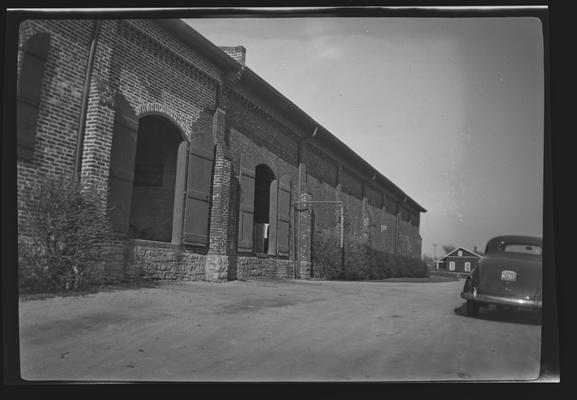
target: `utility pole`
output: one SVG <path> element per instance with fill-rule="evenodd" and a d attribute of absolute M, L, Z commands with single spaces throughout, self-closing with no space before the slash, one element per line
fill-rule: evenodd
<path fill-rule="evenodd" d="M 437 245 L 438 244 L 434 243 L 432 245 L 434 249 L 434 258 L 436 261 L 436 249 Z"/>

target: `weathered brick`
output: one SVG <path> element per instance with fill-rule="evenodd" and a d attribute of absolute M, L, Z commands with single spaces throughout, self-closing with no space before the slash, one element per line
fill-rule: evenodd
<path fill-rule="evenodd" d="M 315 138 L 306 146 L 300 141 L 313 135 L 282 108 L 272 106 L 268 100 L 243 84 L 242 69 L 232 77 L 198 51 L 168 33 L 155 23 L 145 20 L 109 20 L 102 23 L 88 99 L 81 169 L 83 182 L 108 190 L 116 92 L 122 94 L 141 120 L 147 115 L 159 115 L 174 125 L 184 140 L 207 136 L 213 137 L 217 146 L 210 202 L 209 246 L 204 248 L 118 237 L 114 246 L 103 253 L 90 270 L 93 279 L 99 281 L 145 277 L 157 279 L 224 279 L 256 279 L 289 278 L 294 277 L 295 235 L 293 203 L 298 199 L 299 191 L 310 193 L 312 200 L 342 200 L 345 205 L 345 227 L 355 234 L 367 237 L 375 248 L 420 257 L 419 212 L 411 211 L 407 222 L 396 216 L 399 197 L 388 188 L 367 182 L 367 175 L 348 158 Z M 64 174 L 73 172 L 78 137 L 82 95 L 94 21 L 64 20 L 27 20 L 20 27 L 18 65 L 20 70 L 23 44 L 36 32 L 49 32 L 53 36 L 42 86 L 37 135 L 33 158 L 29 161 L 18 161 L 19 229 L 26 231 L 25 218 L 28 211 L 23 206 L 22 195 L 41 174 Z M 243 167 L 253 169 L 260 164 L 266 164 L 277 178 L 289 177 L 291 186 L 289 252 L 288 256 L 260 257 L 236 253 L 239 211 L 239 167 L 242 162 Z M 310 235 L 319 226 L 339 226 L 337 206 L 311 206 Z M 151 200 L 147 207 L 165 210 L 167 215 L 172 213 L 174 197 L 170 192 L 154 197 L 152 188 L 135 188 L 135 195 Z M 246 52 L 244 48 L 226 48 L 227 52 L 244 65 Z M 300 272 L 304 278 L 310 272 L 310 254 L 306 253 Z M 299 163 L 307 165 L 301 188 L 297 188 Z M 171 217 L 165 216 L 145 221 L 151 226 L 157 226 Z M 171 179 L 176 175 L 174 159 L 164 174 Z M 226 86 L 224 101 L 217 104 L 221 91 Z"/>

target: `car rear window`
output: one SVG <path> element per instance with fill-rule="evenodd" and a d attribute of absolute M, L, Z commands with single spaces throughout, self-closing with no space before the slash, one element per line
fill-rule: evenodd
<path fill-rule="evenodd" d="M 535 255 L 542 255 L 542 250 L 541 246 L 524 244 L 507 243 L 502 245 L 502 251 L 509 253 L 519 253 Z"/>

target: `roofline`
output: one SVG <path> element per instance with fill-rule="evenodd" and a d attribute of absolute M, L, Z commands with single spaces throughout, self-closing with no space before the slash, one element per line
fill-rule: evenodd
<path fill-rule="evenodd" d="M 339 139 L 295 104 L 248 67 L 245 67 L 245 70 L 241 78 L 241 82 L 244 82 L 265 93 L 270 96 L 269 100 L 274 103 L 278 103 L 281 109 L 289 109 L 300 121 L 309 126 L 311 133 L 318 128 L 317 135 L 321 134 L 326 141 L 336 146 L 343 156 L 361 164 L 364 168 L 369 170 L 370 177 L 367 181 L 371 180 L 374 175 L 376 181 L 380 181 L 384 186 L 392 188 L 394 192 L 402 197 L 401 202 L 404 198 L 422 213 L 428 211 L 420 205 L 391 181 Z"/>
<path fill-rule="evenodd" d="M 458 250 L 461 249 L 473 254 L 480 258 L 484 257 L 470 250 L 463 247 L 458 247 L 456 248 L 442 257 L 438 258 L 440 259 L 435 260 L 435 262 L 440 261 L 445 258 L 449 256 Z"/>
<path fill-rule="evenodd" d="M 227 72 L 240 69 L 240 64 L 217 46 L 190 26 L 180 19 L 152 19 L 151 21 L 175 36 L 186 44 L 192 47 L 198 52 L 205 56 L 220 68 Z"/>
<path fill-rule="evenodd" d="M 277 105 L 284 110 L 288 110 L 296 118 L 309 127 L 311 134 L 316 129 L 327 142 L 335 146 L 338 152 L 345 157 L 362 165 L 362 169 L 369 170 L 367 181 L 374 180 L 380 182 L 383 186 L 391 188 L 395 193 L 401 197 L 401 201 L 406 201 L 421 212 L 427 212 L 425 208 L 420 205 L 381 173 L 339 139 L 257 74 L 249 68 L 245 66 L 240 82 L 250 85 L 266 96 L 268 100 Z M 241 69 L 242 65 L 232 58 L 216 45 L 203 36 L 193 28 L 180 19 L 155 19 L 154 21 L 158 26 L 172 34 L 216 64 L 226 72 Z"/>

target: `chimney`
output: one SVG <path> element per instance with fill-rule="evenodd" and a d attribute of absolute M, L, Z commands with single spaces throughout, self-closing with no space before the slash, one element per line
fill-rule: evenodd
<path fill-rule="evenodd" d="M 219 48 L 240 64 L 244 66 L 245 65 L 246 55 L 246 48 L 243 46 L 219 46 Z"/>

